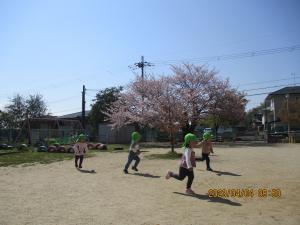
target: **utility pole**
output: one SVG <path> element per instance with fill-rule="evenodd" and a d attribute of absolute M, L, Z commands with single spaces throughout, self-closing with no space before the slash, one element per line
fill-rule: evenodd
<path fill-rule="evenodd" d="M 141 68 L 141 73 L 142 83 L 143 88 L 144 86 L 144 67 L 149 66 L 153 66 L 155 65 L 148 62 L 144 61 L 144 56 L 141 56 L 141 61 L 137 63 L 133 63 L 135 64 L 133 66 L 129 66 L 129 68 L 134 69 Z M 141 94 L 142 100 L 144 103 L 144 89 Z M 140 130 L 140 128 L 138 124 L 136 124 L 136 128 L 134 129 L 139 130 Z M 144 111 L 144 106 L 142 106 L 142 115 Z"/>
<path fill-rule="evenodd" d="M 86 90 L 85 85 L 83 85 L 82 96 L 82 126 L 85 131 L 85 105 L 86 101 L 85 100 L 85 96 Z"/>
<path fill-rule="evenodd" d="M 144 61 L 144 56 L 141 56 L 141 61 L 137 63 L 134 63 L 134 67 L 139 68 L 141 68 L 141 78 L 144 79 L 144 67 L 149 66 L 155 66 L 151 63 L 146 61 Z M 132 68 L 132 66 L 128 66 L 131 68 Z"/>
<path fill-rule="evenodd" d="M 290 125 L 289 110 L 289 100 L 290 96 L 291 95 L 287 94 L 285 96 L 287 103 L 287 111 L 288 125 L 288 142 L 291 143 L 292 142 L 290 132 Z"/>
<path fill-rule="evenodd" d="M 141 60 L 139 68 L 140 66 L 141 70 L 141 77 L 144 78 L 144 68 L 145 64 L 144 60 L 144 56 L 141 56 Z"/>

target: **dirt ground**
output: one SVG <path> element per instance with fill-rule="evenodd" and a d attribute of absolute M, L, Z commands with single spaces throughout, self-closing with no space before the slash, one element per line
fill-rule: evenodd
<path fill-rule="evenodd" d="M 300 224 L 300 145 L 292 144 L 252 147 L 215 147 L 215 155 L 211 157 L 211 167 L 218 172 L 207 172 L 204 162 L 197 162 L 194 182 L 192 187 L 197 194 L 193 196 L 185 194 L 186 180 L 180 182 L 174 179 L 164 180 L 167 169 L 178 171 L 178 160 L 150 160 L 145 158 L 146 154 L 165 153 L 170 149 L 145 149 L 149 152 L 142 153 L 139 173 L 123 174 L 122 169 L 127 157 L 127 153 L 100 153 L 95 157 L 84 160 L 84 167 L 82 172 L 75 169 L 72 160 L 65 161 L 44 165 L 5 167 L 0 167 L 0 225 L 61 225 L 118 224 L 122 225 L 149 224 L 167 224 L 171 225 L 198 224 L 214 225 L 225 224 L 262 224 L 266 225 L 283 224 Z M 251 197 L 208 197 L 208 189 L 247 189 L 254 190 L 255 195 Z M 271 193 L 272 189 L 281 190 L 281 197 L 259 197 L 257 191 L 265 188 Z M 92 168 L 96 173 L 86 173 Z M 196 148 L 196 154 L 200 156 L 200 150 Z"/>

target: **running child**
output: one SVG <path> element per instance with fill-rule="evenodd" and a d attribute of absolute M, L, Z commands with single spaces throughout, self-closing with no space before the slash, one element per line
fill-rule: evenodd
<path fill-rule="evenodd" d="M 138 171 L 137 167 L 140 161 L 140 159 L 138 155 L 140 154 L 139 141 L 141 137 L 141 135 L 137 132 L 133 132 L 131 136 L 131 144 L 129 150 L 128 160 L 123 171 L 124 171 L 125 174 L 128 174 L 128 169 L 132 161 L 135 160 L 135 164 L 132 167 L 133 170 Z"/>
<path fill-rule="evenodd" d="M 178 180 L 182 180 L 187 176 L 189 177 L 188 178 L 186 186 L 186 193 L 189 194 L 194 194 L 193 190 L 191 188 L 193 182 L 194 176 L 193 167 L 196 167 L 195 153 L 193 149 L 194 148 L 196 147 L 197 143 L 197 138 L 194 134 L 190 133 L 189 133 L 185 135 L 183 147 L 184 147 L 184 153 L 182 156 L 179 169 L 179 174 L 173 173 L 175 172 L 168 171 L 165 178 L 168 179 L 172 177 Z"/>
<path fill-rule="evenodd" d="M 74 148 L 75 160 L 75 167 L 81 169 L 82 167 L 82 163 L 84 158 L 84 154 L 86 154 L 88 150 L 88 146 L 85 139 L 85 135 L 84 134 L 80 134 L 78 137 L 77 141 L 73 147 Z M 78 159 L 79 161 L 79 166 L 78 163 Z"/>
<path fill-rule="evenodd" d="M 206 160 L 206 164 L 208 172 L 209 171 L 213 171 L 210 166 L 210 159 L 209 157 L 210 153 L 214 153 L 213 150 L 211 138 L 211 134 L 207 132 L 204 132 L 203 137 L 203 139 L 201 143 L 200 142 L 200 146 L 202 146 L 202 158 L 200 158 L 200 161 L 202 161 Z"/>

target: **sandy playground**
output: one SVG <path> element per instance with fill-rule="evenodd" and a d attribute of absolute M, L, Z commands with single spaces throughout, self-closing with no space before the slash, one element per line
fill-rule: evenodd
<path fill-rule="evenodd" d="M 144 157 L 149 154 L 166 152 L 170 149 L 144 149 L 148 151 L 141 154 L 140 173 L 123 174 L 122 169 L 127 157 L 127 153 L 98 153 L 96 157 L 86 159 L 83 169 L 90 170 L 95 169 L 95 173 L 80 172 L 75 169 L 71 160 L 44 165 L 5 167 L 0 167 L 0 225 L 67 225 L 111 224 L 130 225 L 141 224 L 145 225 L 168 224 L 172 225 L 197 224 L 216 225 L 231 224 L 261 224 L 265 225 L 284 224 L 300 224 L 300 144 L 279 145 L 252 147 L 215 147 L 216 155 L 211 157 L 211 167 L 219 172 L 206 172 L 204 162 L 198 162 L 195 171 L 195 179 L 192 187 L 198 195 L 191 196 L 184 194 L 186 181 L 180 182 L 173 179 L 165 180 L 166 171 L 170 169 L 174 171 L 178 171 L 178 160 L 151 160 Z M 281 189 L 281 197 L 241 197 L 210 198 L 207 190 L 220 188 L 239 189 L 249 188 L 254 190 L 263 189 Z M 200 155 L 199 148 L 195 154 Z"/>

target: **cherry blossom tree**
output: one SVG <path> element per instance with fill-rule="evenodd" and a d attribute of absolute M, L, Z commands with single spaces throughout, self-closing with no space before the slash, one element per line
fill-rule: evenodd
<path fill-rule="evenodd" d="M 189 132 L 193 132 L 195 128 L 201 120 L 206 119 L 211 116 L 216 120 L 215 124 L 219 124 L 219 120 L 233 121 L 238 120 L 240 116 L 244 114 L 245 100 L 243 95 L 230 87 L 228 80 L 223 80 L 217 76 L 216 70 L 209 70 L 203 66 L 197 66 L 190 64 L 184 64 L 180 66 L 172 66 L 173 75 L 169 76 L 162 76 L 158 78 L 152 77 L 148 77 L 142 78 L 138 77 L 128 85 L 124 92 L 122 92 L 118 101 L 114 102 L 106 114 L 111 122 L 113 127 L 118 128 L 128 124 L 137 124 L 141 126 L 156 128 L 168 133 L 172 144 L 172 151 L 174 148 L 174 143 L 175 135 L 179 128 L 182 128 L 184 134 Z"/>
<path fill-rule="evenodd" d="M 113 104 L 109 111 L 108 115 L 114 127 L 118 128 L 128 124 L 137 124 L 146 127 L 156 128 L 169 134 L 172 148 L 174 152 L 175 134 L 179 129 L 181 122 L 181 115 L 183 108 L 180 100 L 174 85 L 172 85 L 172 78 L 168 77 L 160 77 L 158 80 L 153 77 L 145 77 L 144 79 L 137 77 L 136 80 L 129 85 L 126 92 L 122 93 L 120 99 Z"/>
<path fill-rule="evenodd" d="M 184 134 L 194 131 L 195 127 L 198 125 L 201 120 L 207 117 L 209 111 L 209 107 L 215 97 L 215 93 L 218 89 L 220 84 L 219 79 L 215 70 L 209 70 L 203 66 L 197 66 L 190 64 L 185 64 L 178 66 L 172 66 L 172 70 L 174 74 L 174 79 L 173 81 L 179 95 L 181 101 L 184 106 L 184 110 L 182 113 L 182 122 L 183 120 L 182 128 Z"/>

